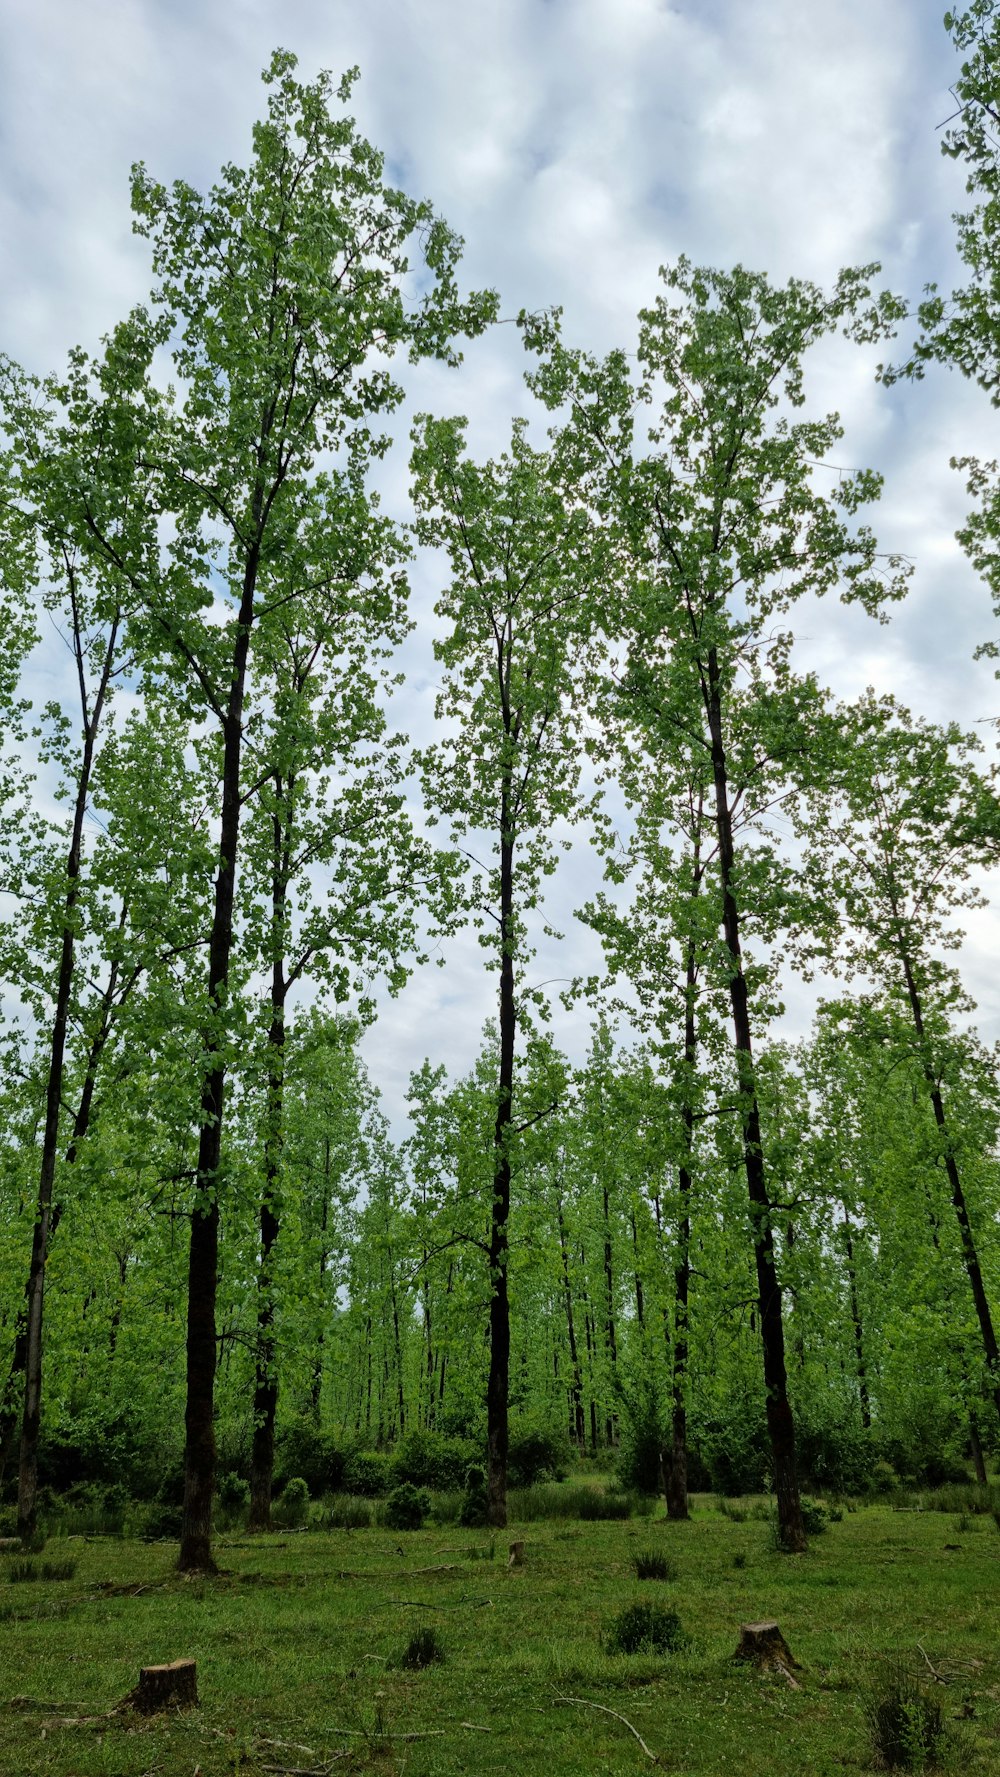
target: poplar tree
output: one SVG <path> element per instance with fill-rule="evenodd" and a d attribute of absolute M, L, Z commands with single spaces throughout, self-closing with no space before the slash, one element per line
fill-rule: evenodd
<path fill-rule="evenodd" d="M 255 128 L 251 166 L 227 165 L 206 198 L 181 181 L 168 188 L 137 166 L 131 187 L 136 230 L 151 241 L 156 284 L 152 296 L 180 390 L 149 449 L 161 505 L 174 524 L 154 564 L 119 552 L 83 488 L 84 519 L 95 550 L 129 576 L 135 633 L 194 721 L 219 734 L 222 755 L 217 814 L 219 836 L 200 1041 L 200 1134 L 191 1219 L 188 1307 L 185 1500 L 179 1565 L 185 1569 L 211 1568 L 211 1513 L 215 1471 L 214 1396 L 217 1283 L 226 1077 L 241 1019 L 231 985 L 243 807 L 275 762 L 255 755 L 253 729 L 263 679 L 276 654 L 275 618 L 287 622 L 292 600 L 334 622 L 353 510 L 339 483 L 319 475 L 319 458 L 332 452 L 360 479 L 387 446 L 374 427 L 402 398 L 385 362 L 397 350 L 456 363 L 455 335 L 480 330 L 496 311 L 491 295 L 460 302 L 454 278 L 461 243 L 431 209 L 384 184 L 382 157 L 332 105 L 348 101 L 356 70 L 335 87 L 326 73 L 308 86 L 295 80 L 295 57 L 279 50 L 264 75 L 269 91 L 267 115 Z M 426 269 L 423 295 L 409 306 L 406 293 L 413 244 Z M 149 374 L 141 317 L 133 317 L 137 377 Z"/>
<path fill-rule="evenodd" d="M 506 1523 L 510 1343 L 509 1240 L 512 1166 L 520 1127 L 515 1099 L 517 1033 L 524 1028 L 532 995 L 525 971 L 532 952 L 528 924 L 558 857 L 557 834 L 581 816 L 577 663 L 593 618 L 591 596 L 596 581 L 595 542 L 589 514 L 571 498 L 551 457 L 528 446 L 524 422 L 515 423 L 509 453 L 481 466 L 464 454 L 464 422 L 423 419 L 416 435 L 413 463 L 418 537 L 446 550 L 452 577 L 436 608 L 448 627 L 434 648 L 446 672 L 437 705 L 438 719 L 447 725 L 446 738 L 423 753 L 424 780 L 431 805 L 473 855 L 486 847 L 472 886 L 474 919 L 498 977 L 498 1048 L 490 1173 L 492 1182 L 488 1240 L 490 1365 L 487 1389 L 488 1516 L 498 1528 Z"/>
<path fill-rule="evenodd" d="M 591 502 L 620 525 L 632 556 L 631 572 L 609 604 L 618 637 L 615 681 L 634 725 L 671 765 L 679 747 L 701 746 L 714 828 L 745 1177 L 758 1293 L 766 1406 L 781 1538 L 788 1550 L 804 1549 L 771 1196 L 757 1087 L 755 1050 L 776 1002 L 767 977 L 746 951 L 754 932 L 771 941 L 796 918 L 789 905 L 791 875 L 767 835 L 766 811 L 784 792 L 802 709 L 815 692 L 792 668 L 792 636 L 779 623 L 800 597 L 834 591 L 875 613 L 904 586 L 881 570 L 872 533 L 849 522 L 879 491 L 879 477 L 868 470 L 841 477 L 830 496 L 817 487 L 816 470 L 842 433 L 836 415 L 799 420 L 805 397 L 803 359 L 812 344 L 843 325 L 866 335 L 883 326 L 883 313 L 868 297 L 868 269 L 843 272 L 831 296 L 798 279 L 776 288 L 759 273 L 698 269 L 683 260 L 663 273 L 664 291 L 640 317 L 637 383 L 622 352 L 602 361 L 562 345 L 553 321 L 526 322 L 528 344 L 543 354 L 534 385 L 552 407 L 568 406 L 575 468 Z M 636 417 L 646 405 L 654 408 L 647 449 L 634 446 Z"/>

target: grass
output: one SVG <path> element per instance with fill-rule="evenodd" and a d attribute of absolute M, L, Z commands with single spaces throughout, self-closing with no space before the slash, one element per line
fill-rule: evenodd
<path fill-rule="evenodd" d="M 919 1646 L 949 1685 L 936 1687 L 946 1720 L 942 1758 L 975 1777 L 1000 1770 L 1000 1538 L 989 1528 L 955 1549 L 952 1522 L 931 1511 L 901 1516 L 886 1505 L 860 1508 L 798 1558 L 777 1555 L 756 1513 L 735 1524 L 700 1496 L 688 1523 L 601 1521 L 551 1517 L 512 1523 L 508 1536 L 438 1525 L 405 1536 L 375 1527 L 287 1533 L 217 1549 L 226 1571 L 213 1580 L 177 1576 L 172 1546 L 131 1540 L 70 1543 L 77 1566 L 73 1579 L 12 1586 L 0 1562 L 0 1771 L 32 1777 L 188 1777 L 263 1777 L 268 1768 L 404 1777 L 576 1777 L 587 1771 L 622 1777 L 652 1768 L 621 1716 L 677 1777 L 831 1777 L 872 1771 L 864 1698 L 872 1671 L 899 1658 L 916 1679 L 929 1676 Z M 610 1623 L 651 1594 L 635 1579 L 635 1557 L 654 1542 L 680 1576 L 656 1596 L 681 1618 L 692 1644 L 671 1654 L 609 1652 L 603 1643 Z M 135 1686 L 140 1665 L 195 1657 L 201 1706 L 188 1714 L 145 1719 L 107 1712 Z M 777 1620 L 797 1661 L 800 1688 L 731 1664 L 742 1621 Z M 446 1663 L 394 1665 L 412 1638 L 428 1628 L 447 1646 Z M 525 1566 L 508 1569 L 505 1545 L 519 1535 L 525 1542 Z"/>

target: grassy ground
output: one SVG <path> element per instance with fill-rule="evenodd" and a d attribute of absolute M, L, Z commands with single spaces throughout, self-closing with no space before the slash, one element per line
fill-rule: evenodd
<path fill-rule="evenodd" d="M 76 1559 L 72 1578 L 10 1582 L 11 1559 L 0 1557 L 0 1771 L 7 1777 L 209 1777 L 323 1770 L 442 1777 L 465 1773 L 514 1777 L 615 1776 L 656 1768 L 620 1716 L 626 1717 L 663 1770 L 692 1777 L 802 1777 L 871 1769 L 861 1701 L 864 1686 L 885 1656 L 900 1650 L 934 1685 L 924 1657 L 948 1683 L 936 1687 L 948 1722 L 945 1766 L 971 1773 L 1000 1774 L 1000 1538 L 992 1520 L 869 1507 L 844 1515 L 797 1558 L 777 1554 L 766 1522 L 732 1520 L 705 1499 L 689 1524 L 537 1522 L 499 1538 L 491 1561 L 489 1533 L 447 1528 L 404 1534 L 382 1530 L 220 1537 L 217 1554 L 226 1571 L 214 1581 L 180 1579 L 172 1545 L 60 1537 L 35 1561 Z M 682 1654 L 611 1656 L 602 1650 L 602 1632 L 618 1610 L 640 1598 L 676 1608 L 693 1642 Z M 195 1657 L 202 1707 L 187 1714 L 141 1719 L 128 1710 L 105 1715 L 136 1683 L 139 1665 Z M 776 1619 L 799 1663 L 801 1688 L 731 1663 L 741 1622 Z M 435 1627 L 447 1657 L 415 1672 L 393 1665 L 416 1628 Z M 668 1553 L 677 1573 L 673 1581 L 637 1581 L 633 1559 L 651 1547 Z M 524 1570 L 507 1569 L 507 1541 L 524 1534 Z"/>

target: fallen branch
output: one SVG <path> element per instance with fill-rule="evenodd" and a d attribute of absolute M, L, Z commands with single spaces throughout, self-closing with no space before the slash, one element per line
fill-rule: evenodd
<path fill-rule="evenodd" d="M 385 1601 L 393 1605 L 438 1610 L 460 1610 L 468 1608 L 492 1608 L 494 1602 L 490 1599 L 474 1600 L 465 1600 L 456 1604 L 437 1603 L 423 1600 L 410 1600 L 395 1598 L 390 1598 Z"/>
<path fill-rule="evenodd" d="M 403 1570 L 402 1577 L 413 1577 L 432 1573 L 458 1571 L 462 1564 L 455 1562 L 435 1565 L 416 1569 Z M 356 1578 L 380 1579 L 385 1577 L 383 1573 L 376 1570 L 339 1570 L 338 1575 L 339 1579 Z M 395 1573 L 392 1577 L 401 1577 Z"/>
<path fill-rule="evenodd" d="M 918 1641 L 916 1644 L 935 1682 L 946 1686 L 949 1681 L 938 1672 L 931 1662 L 922 1645 Z"/>
<path fill-rule="evenodd" d="M 648 1746 L 632 1723 L 623 1715 L 605 1706 L 594 1703 L 589 1700 L 565 1696 L 557 1696 L 554 1700 L 558 1703 L 567 1703 L 588 1707 L 596 1711 L 607 1714 L 622 1723 L 627 1728 L 637 1741 L 643 1751 L 655 1765 L 660 1765 L 660 1759 Z"/>
<path fill-rule="evenodd" d="M 346 1737 L 362 1738 L 373 1742 L 391 1739 L 406 1741 L 414 1741 L 426 1738 L 444 1736 L 448 1730 L 437 1730 L 392 1732 L 388 1731 L 376 1732 L 364 1729 L 358 1730 L 351 1730 L 344 1728 L 337 1728 L 332 1731 Z"/>

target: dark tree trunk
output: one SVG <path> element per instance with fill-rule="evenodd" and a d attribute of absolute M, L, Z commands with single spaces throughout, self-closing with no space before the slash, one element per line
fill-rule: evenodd
<path fill-rule="evenodd" d="M 789 1552 L 804 1552 L 806 1545 L 798 1488 L 794 1422 L 788 1394 L 781 1292 L 777 1274 L 770 1199 L 768 1195 L 752 1047 L 748 992 L 743 971 L 739 913 L 733 886 L 735 860 L 726 753 L 722 733 L 721 679 L 715 647 L 708 650 L 705 704 L 711 743 L 725 942 L 729 953 L 730 998 L 733 1021 L 744 1163 L 748 1191 L 761 1329 L 766 1406 L 781 1545 Z"/>
<path fill-rule="evenodd" d="M 260 543 L 255 543 L 247 559 L 225 721 L 219 861 L 209 944 L 208 1014 L 200 1042 L 205 1069 L 200 1102 L 200 1134 L 189 1252 L 186 1353 L 185 1468 L 182 1527 L 178 1565 L 182 1571 L 213 1570 L 211 1528 L 216 1462 L 214 1407 L 220 1175 L 226 1073 L 225 1042 L 221 1031 L 233 938 L 233 913 L 239 837 L 243 705 Z"/>
<path fill-rule="evenodd" d="M 490 1223 L 489 1264 L 491 1289 L 489 1329 L 490 1353 L 487 1391 L 487 1521 L 492 1527 L 503 1528 L 507 1521 L 506 1493 L 507 1489 L 510 1323 L 508 1283 L 508 1231 L 511 1185 L 510 1145 L 512 1128 L 516 1011 L 514 992 L 513 837 L 510 828 L 510 776 L 504 779 L 501 798 L 500 867 L 500 915 L 501 949 L 499 995 L 499 1068 L 493 1156 L 494 1179 Z"/>
<path fill-rule="evenodd" d="M 697 1018 L 698 964 L 696 940 L 693 931 L 687 937 L 685 949 L 684 1090 L 681 1109 L 684 1157 L 678 1169 L 680 1207 L 674 1286 L 675 1312 L 671 1364 L 671 1445 L 665 1471 L 665 1493 L 668 1518 L 676 1520 L 689 1517 L 686 1404 L 688 1356 L 691 1227 L 690 1208 L 694 1146 L 694 1085 L 697 1062 Z M 692 912 L 701 890 L 704 870 L 701 858 L 701 828 L 704 801 L 699 793 L 694 827 L 691 896 Z"/>
<path fill-rule="evenodd" d="M 854 1340 L 856 1369 L 862 1425 L 867 1431 L 872 1424 L 863 1336 L 863 1330 L 858 1293 L 852 1228 L 846 1203 L 841 1199 L 844 1216 L 844 1229 L 850 1308 Z"/>
<path fill-rule="evenodd" d="M 259 1214 L 260 1254 L 257 1278 L 257 1320 L 249 1529 L 256 1532 L 270 1530 L 278 1379 L 274 1326 L 274 1279 L 280 1220 L 281 1181 L 284 1139 L 285 1060 L 285 1016 L 288 987 L 285 968 L 288 883 L 290 879 L 294 777 L 274 773 L 275 803 L 272 819 L 271 924 L 271 1012 L 267 1050 L 267 1096 L 264 1149 L 264 1182 Z"/>
<path fill-rule="evenodd" d="M 90 791 L 97 737 L 114 665 L 119 625 L 118 615 L 112 622 L 92 707 L 88 713 L 85 682 L 84 629 L 77 605 L 75 583 L 71 580 L 73 640 L 81 699 L 83 745 L 67 862 L 59 970 L 51 1031 L 40 1174 L 24 1312 L 24 1394 L 19 1457 L 18 1534 L 29 1541 L 37 1525 L 37 1453 L 41 1419 L 44 1292 L 58 1145 L 66 1044 L 75 965 L 76 915 L 79 900 L 83 828 Z"/>
<path fill-rule="evenodd" d="M 584 1447 L 586 1435 L 583 1402 L 582 1378 L 576 1340 L 565 1225 L 561 1196 L 557 1196 L 557 1219 L 560 1247 L 563 1289 L 572 1377 L 570 1396 L 571 1415 L 570 1422 L 570 1435 L 580 1449 Z"/>
<path fill-rule="evenodd" d="M 617 1335 L 614 1308 L 614 1285 L 609 1193 L 606 1184 L 602 1184 L 602 1201 L 604 1242 L 603 1257 L 605 1292 L 605 1331 L 612 1391 L 614 1391 L 617 1374 Z M 606 1419 L 606 1440 L 610 1448 L 617 1442 L 617 1426 L 614 1412 L 608 1412 Z"/>
<path fill-rule="evenodd" d="M 900 952 L 915 1031 L 921 1047 L 923 1072 L 930 1097 L 936 1126 L 942 1141 L 943 1156 L 953 1209 L 958 1223 L 963 1263 L 971 1290 L 990 1378 L 992 1400 L 1000 1419 L 1000 1354 L 965 1197 L 950 1135 L 941 1088 L 925 1047 L 925 1031 L 921 998 L 905 946 L 900 942 Z"/>

